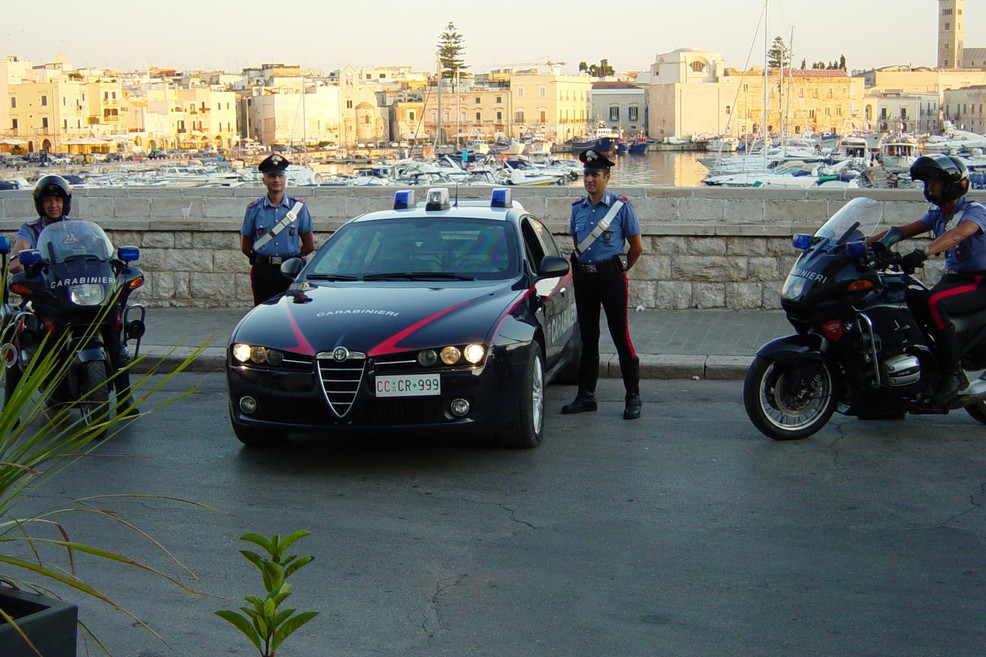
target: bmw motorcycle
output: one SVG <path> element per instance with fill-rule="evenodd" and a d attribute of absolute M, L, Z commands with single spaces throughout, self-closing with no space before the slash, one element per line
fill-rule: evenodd
<path fill-rule="evenodd" d="M 934 407 L 930 400 L 942 374 L 921 301 L 929 289 L 901 264 L 901 256 L 889 249 L 903 238 L 896 226 L 868 247 L 866 237 L 876 233 L 884 214 L 884 204 L 870 198 L 855 198 L 831 217 L 814 235 L 796 234 L 793 245 L 802 250 L 783 285 L 781 304 L 796 333 L 770 341 L 760 348 L 744 379 L 744 404 L 750 420 L 762 433 L 776 440 L 804 439 L 822 428 L 835 411 L 862 419 L 902 418 L 907 414 L 943 414 L 962 407 L 976 420 L 986 425 L 986 373 L 976 376 L 946 407 Z M 963 369 L 968 372 L 986 369 L 986 309 L 971 314 L 953 316 Z"/>
<path fill-rule="evenodd" d="M 66 368 L 43 385 L 55 386 L 50 391 L 49 404 L 72 404 L 81 410 L 83 422 L 89 426 L 105 419 L 114 405 L 118 413 L 136 413 L 130 390 L 129 372 L 125 367 L 130 360 L 129 341 L 135 339 L 134 356 L 139 352 L 140 340 L 144 333 L 144 306 L 128 303 L 130 294 L 143 284 L 143 273 L 133 263 L 140 256 L 137 247 L 121 246 L 116 253 L 110 240 L 98 225 L 89 221 L 64 219 L 45 228 L 38 239 L 37 249 L 20 251 L 19 259 L 25 270 L 10 276 L 3 292 L 3 341 L 0 351 L 5 368 L 4 403 L 8 402 L 33 360 L 55 349 L 60 350 L 56 360 Z M 22 303 L 16 305 L 9 302 L 10 292 L 19 295 Z M 4 238 L 0 251 L 9 252 L 9 242 Z M 115 388 L 115 405 L 110 404 L 111 387 Z"/>

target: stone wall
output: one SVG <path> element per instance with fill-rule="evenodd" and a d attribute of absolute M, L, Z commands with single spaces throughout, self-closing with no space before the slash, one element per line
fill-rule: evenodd
<path fill-rule="evenodd" d="M 734 309 L 778 308 L 780 287 L 796 255 L 790 244 L 794 232 L 812 232 L 848 199 L 862 194 L 885 202 L 893 224 L 915 221 L 927 208 L 919 190 L 823 190 L 797 191 L 769 189 L 638 187 L 612 190 L 627 195 L 636 207 L 642 224 L 645 255 L 631 273 L 631 304 L 649 309 L 723 308 Z M 250 304 L 249 265 L 239 249 L 239 230 L 246 204 L 264 192 L 261 188 L 120 188 L 75 189 L 72 216 L 97 220 L 117 245 L 132 244 L 141 247 L 140 262 L 148 283 L 134 296 L 149 306 L 246 306 Z M 288 190 L 307 203 L 315 223 L 317 245 L 348 218 L 391 206 L 394 188 L 317 187 Z M 567 251 L 570 241 L 564 235 L 571 204 L 581 190 L 574 187 L 513 188 L 514 198 L 547 224 Z M 29 191 L 0 191 L 0 232 L 12 235 L 22 223 L 36 216 Z M 460 188 L 461 198 L 488 198 L 489 188 Z M 929 267 L 928 278 L 937 277 L 938 272 Z"/>

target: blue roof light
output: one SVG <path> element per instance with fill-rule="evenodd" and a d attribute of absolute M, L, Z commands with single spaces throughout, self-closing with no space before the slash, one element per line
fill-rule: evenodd
<path fill-rule="evenodd" d="M 491 197 L 491 207 L 509 208 L 512 204 L 512 197 L 510 189 L 502 188 L 497 188 L 492 190 Z"/>
<path fill-rule="evenodd" d="M 802 250 L 806 249 L 810 246 L 811 240 L 811 235 L 804 233 L 798 233 L 793 236 L 792 243 L 793 247 L 797 249 Z"/>
<path fill-rule="evenodd" d="M 393 210 L 397 210 L 413 208 L 415 205 L 415 197 L 414 190 L 400 190 L 395 193 Z"/>

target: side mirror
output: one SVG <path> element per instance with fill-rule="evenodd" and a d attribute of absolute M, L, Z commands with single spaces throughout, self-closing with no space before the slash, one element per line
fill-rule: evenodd
<path fill-rule="evenodd" d="M 120 246 L 117 251 L 118 255 L 118 259 L 125 263 L 129 263 L 139 259 L 139 248 L 135 246 Z"/>
<path fill-rule="evenodd" d="M 570 264 L 567 259 L 557 256 L 546 256 L 540 261 L 538 278 L 543 278 L 560 277 L 566 275 L 570 270 Z"/>
<path fill-rule="evenodd" d="M 293 257 L 283 262 L 280 267 L 280 271 L 283 276 L 294 281 L 305 265 L 305 261 L 300 257 Z"/>

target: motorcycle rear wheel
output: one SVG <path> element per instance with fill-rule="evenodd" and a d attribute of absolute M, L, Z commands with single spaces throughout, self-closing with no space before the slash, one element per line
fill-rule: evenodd
<path fill-rule="evenodd" d="M 79 406 L 84 424 L 90 426 L 104 421 L 108 416 L 110 407 L 109 400 L 109 385 L 107 381 L 107 370 L 105 361 L 98 360 L 83 363 L 79 384 L 79 389 L 84 398 L 80 400 Z"/>
<path fill-rule="evenodd" d="M 805 438 L 815 433 L 825 425 L 833 413 L 837 402 L 837 379 L 826 362 L 814 368 L 818 370 L 804 381 L 805 385 L 792 389 L 792 377 L 802 377 L 803 373 L 791 366 L 786 367 L 764 357 L 757 356 L 748 370 L 744 384 L 744 404 L 749 418 L 757 429 L 774 440 L 792 440 Z"/>
<path fill-rule="evenodd" d="M 964 408 L 969 415 L 977 421 L 983 424 L 986 424 L 986 402 L 980 401 L 964 407 Z"/>

